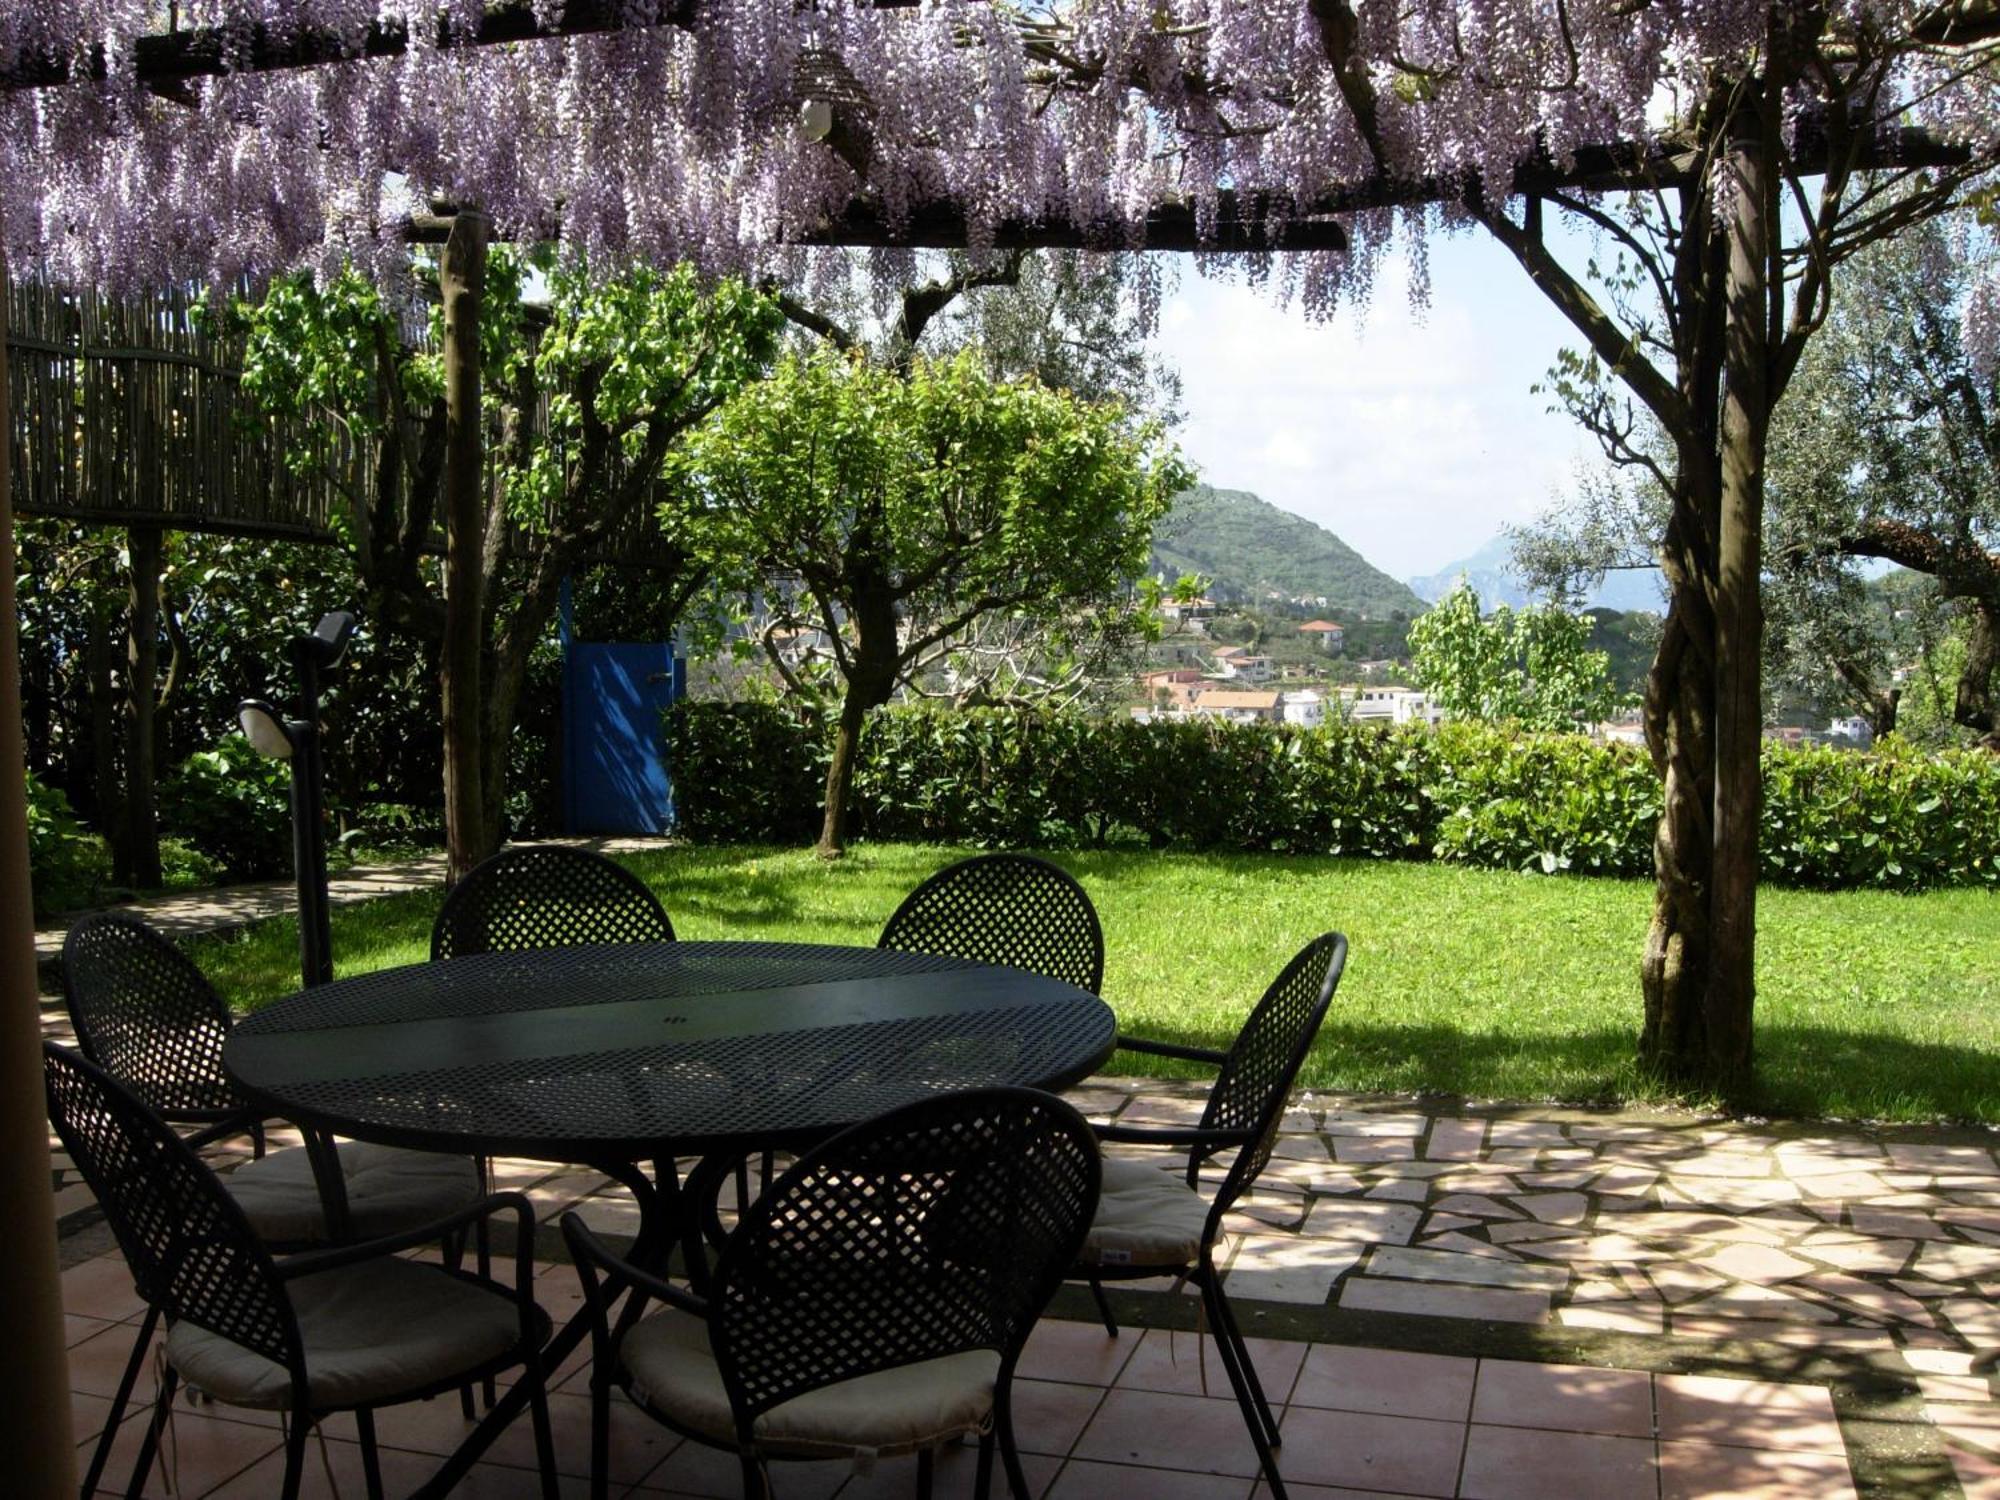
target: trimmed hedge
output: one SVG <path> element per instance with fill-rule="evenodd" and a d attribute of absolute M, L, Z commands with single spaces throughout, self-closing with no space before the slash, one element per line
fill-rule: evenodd
<path fill-rule="evenodd" d="M 1176 849 L 1344 854 L 1628 876 L 1649 874 L 1662 790 L 1647 755 L 1635 748 L 1475 723 L 1393 728 L 1332 722 L 1313 730 L 1190 719 L 1145 722 L 1050 711 L 895 707 L 870 715 L 856 771 L 852 826 L 857 835 L 886 840 L 1055 849 L 1139 844 Z M 1873 754 L 1765 746 L 1765 876 L 1798 886 L 1914 888 L 2000 884 L 2000 759 L 1978 752 L 1926 754 L 1898 745 Z M 817 833 L 829 740 L 810 718 L 783 704 L 684 702 L 667 713 L 667 739 L 682 833 L 696 841 L 802 842 Z"/>

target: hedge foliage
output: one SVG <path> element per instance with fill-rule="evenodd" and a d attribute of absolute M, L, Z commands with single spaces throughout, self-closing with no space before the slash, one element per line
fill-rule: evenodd
<path fill-rule="evenodd" d="M 851 826 L 861 836 L 890 840 L 1054 849 L 1138 844 L 1174 849 L 1329 853 L 1613 875 L 1648 875 L 1662 788 L 1641 750 L 1478 723 L 1391 728 L 1334 721 L 1313 730 L 1190 719 L 1144 722 L 1049 711 L 895 707 L 872 714 L 862 741 Z M 1765 876 L 1793 885 L 1914 889 L 1947 885 L 2000 885 L 2000 759 L 1978 752 L 1927 754 L 1894 744 L 1875 754 L 1765 746 Z M 667 740 L 682 833 L 698 841 L 801 842 L 817 832 L 829 737 L 810 718 L 783 704 L 685 702 L 667 714 Z"/>

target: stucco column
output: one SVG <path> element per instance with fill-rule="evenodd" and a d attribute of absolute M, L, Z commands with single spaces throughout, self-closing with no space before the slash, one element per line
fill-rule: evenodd
<path fill-rule="evenodd" d="M 7 1493 L 37 1500 L 67 1500 L 76 1490 L 52 1189 L 47 1146 L 27 836 L 11 494 L 11 379 L 0 359 L 0 1227 L 0 1409 L 10 1434 L 1 1460 Z M 4 252 L 0 252 L 0 354 L 5 354 L 7 278 Z"/>

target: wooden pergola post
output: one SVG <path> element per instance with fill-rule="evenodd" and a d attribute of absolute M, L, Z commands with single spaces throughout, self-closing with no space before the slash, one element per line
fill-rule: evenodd
<path fill-rule="evenodd" d="M 0 365 L 0 1226 L 0 1392 L 0 1411 L 7 1413 L 7 1491 L 28 1500 L 65 1500 L 76 1491 L 69 1394 L 40 1056 L 41 1038 L 27 835 L 11 493 L 11 376 Z M 0 250 L 0 351 L 5 345 L 7 276 L 4 250 Z"/>

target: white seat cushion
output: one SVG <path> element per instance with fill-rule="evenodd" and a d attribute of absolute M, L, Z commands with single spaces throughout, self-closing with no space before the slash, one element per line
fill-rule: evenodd
<path fill-rule="evenodd" d="M 1098 1206 L 1079 1258 L 1081 1264 L 1108 1268 L 1157 1267 L 1165 1271 L 1193 1265 L 1197 1260 L 1210 1206 L 1187 1186 L 1182 1169 L 1167 1169 L 1142 1161 L 1105 1155 L 1102 1161 L 1102 1186 Z M 1222 1260 L 1227 1248 L 1219 1236 L 1215 1259 Z"/>
<path fill-rule="evenodd" d="M 458 1278 L 431 1264 L 388 1256 L 302 1278 L 287 1284 L 302 1338 L 312 1408 L 335 1409 L 395 1400 L 446 1382 L 501 1355 L 520 1339 L 518 1306 L 505 1295 Z M 291 1402 L 291 1383 L 283 1365 L 184 1320 L 173 1327 L 166 1341 L 166 1356 L 187 1383 L 226 1403 L 255 1408 L 282 1408 Z"/>
<path fill-rule="evenodd" d="M 381 1237 L 428 1223 L 472 1204 L 483 1195 L 479 1173 L 471 1158 L 346 1141 L 338 1146 L 355 1238 Z M 324 1209 L 307 1151 L 293 1147 L 242 1164 L 223 1178 L 226 1187 L 246 1214 L 259 1238 L 276 1245 L 312 1245 L 327 1240 Z"/>
<path fill-rule="evenodd" d="M 871 1451 L 886 1457 L 910 1453 L 985 1430 L 990 1420 L 1001 1358 L 990 1350 L 972 1350 L 860 1376 L 794 1398 L 757 1417 L 753 1430 L 759 1451 L 776 1456 L 807 1458 L 841 1457 Z M 687 1430 L 732 1447 L 737 1443 L 736 1425 L 703 1319 L 667 1308 L 645 1319 L 628 1333 L 619 1349 L 635 1398 Z"/>

